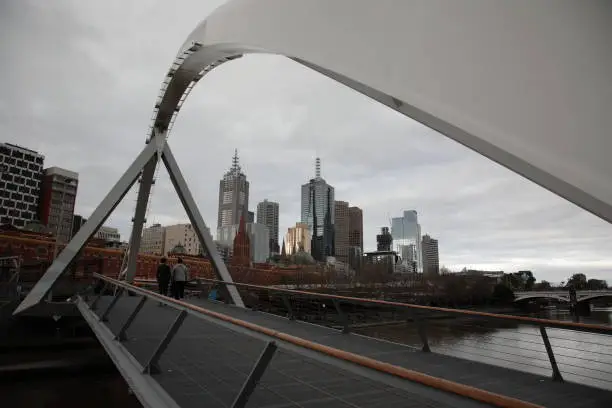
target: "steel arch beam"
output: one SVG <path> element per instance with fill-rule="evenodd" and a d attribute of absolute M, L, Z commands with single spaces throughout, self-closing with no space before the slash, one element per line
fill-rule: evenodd
<path fill-rule="evenodd" d="M 594 0 L 577 3 L 571 0 L 519 0 L 510 2 L 434 0 L 331 0 L 232 0 L 216 10 L 192 32 L 180 51 L 196 46 L 194 51 L 173 74 L 173 79 L 162 98 L 156 124 L 163 127 L 168 124 L 184 88 L 226 58 L 246 53 L 261 52 L 284 55 L 332 78 L 432 128 L 557 194 L 603 219 L 612 223 L 612 161 L 608 160 L 612 145 L 609 129 L 612 100 L 612 57 L 607 39 L 612 35 L 612 9 L 607 2 Z"/>

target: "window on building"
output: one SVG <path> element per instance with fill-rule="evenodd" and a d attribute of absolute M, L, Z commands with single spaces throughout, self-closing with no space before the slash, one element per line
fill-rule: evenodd
<path fill-rule="evenodd" d="M 233 191 L 225 191 L 223 194 L 223 204 L 230 204 L 232 200 Z"/>

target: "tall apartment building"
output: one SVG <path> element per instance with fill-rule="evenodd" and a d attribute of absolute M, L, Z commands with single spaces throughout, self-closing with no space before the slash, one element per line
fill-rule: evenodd
<path fill-rule="evenodd" d="M 423 270 L 424 275 L 439 275 L 439 255 L 438 240 L 433 238 L 426 234 L 422 239 L 422 248 Z"/>
<path fill-rule="evenodd" d="M 143 230 L 140 247 L 140 253 L 143 253 L 159 255 L 164 255 L 165 232 L 165 228 L 159 224 L 155 224 Z"/>
<path fill-rule="evenodd" d="M 26 224 L 38 221 L 40 189 L 44 156 L 32 150 L 8 143 L 1 143 L 0 148 L 0 224 L 9 224 L 23 228 Z"/>
<path fill-rule="evenodd" d="M 318 261 L 324 261 L 327 256 L 334 256 L 335 252 L 334 236 L 335 210 L 334 204 L 335 198 L 334 187 L 328 184 L 321 176 L 321 166 L 320 159 L 316 157 L 315 172 L 315 177 L 301 187 L 301 222 L 305 223 L 309 226 L 312 236 L 311 249 L 311 253 L 314 259 Z"/>
<path fill-rule="evenodd" d="M 78 184 L 78 173 L 57 167 L 51 167 L 44 170 L 42 181 L 40 201 L 39 207 L 40 211 L 40 222 L 48 227 L 60 242 L 68 242 L 72 236 L 73 220 Z"/>
<path fill-rule="evenodd" d="M 180 245 L 184 247 L 186 254 L 193 255 L 200 255 L 204 249 L 201 244 L 195 230 L 192 225 L 187 223 L 188 224 L 178 224 L 165 227 L 163 253 L 166 254 L 172 251 L 175 246 Z M 204 232 L 210 234 L 209 230 Z"/>
<path fill-rule="evenodd" d="M 245 221 L 248 223 L 255 223 L 255 213 L 252 211 L 247 211 L 247 217 Z"/>
<path fill-rule="evenodd" d="M 257 205 L 257 224 L 265 225 L 268 228 L 270 240 L 269 245 L 269 249 L 271 253 L 279 251 L 275 248 L 279 248 L 279 204 L 276 202 L 269 201 L 265 199 Z"/>
<path fill-rule="evenodd" d="M 409 259 L 409 253 L 410 249 L 409 245 L 413 244 L 416 248 L 416 260 L 417 272 L 423 272 L 423 266 L 421 244 L 421 227 L 418 221 L 418 216 L 417 211 L 413 210 L 404 211 L 402 217 L 396 217 L 391 219 L 391 234 L 393 238 L 394 249 L 403 260 Z"/>
<path fill-rule="evenodd" d="M 103 226 L 94 234 L 94 238 L 102 239 L 108 242 L 120 242 L 120 234 L 118 229 L 113 227 Z"/>
<path fill-rule="evenodd" d="M 287 232 L 285 236 L 285 250 L 287 255 L 291 255 L 297 252 L 302 252 L 311 253 L 311 235 L 309 229 L 308 224 L 304 223 L 296 223 L 295 227 L 289 227 Z"/>
<path fill-rule="evenodd" d="M 359 248 L 359 252 L 363 254 L 363 211 L 358 207 L 354 206 L 348 208 L 349 214 L 349 246 L 352 247 Z"/>
<path fill-rule="evenodd" d="M 241 216 L 248 220 L 249 183 L 239 164 L 239 160 L 237 150 L 235 152 L 232 162 L 232 167 L 224 175 L 220 181 L 219 188 L 218 219 L 217 230 L 223 227 L 239 224 Z"/>
<path fill-rule="evenodd" d="M 335 256 L 340 262 L 348 263 L 349 259 L 349 244 L 350 224 L 349 203 L 344 201 L 334 201 L 335 210 L 334 208 L 335 216 L 334 231 L 335 241 L 334 239 L 335 247 Z"/>

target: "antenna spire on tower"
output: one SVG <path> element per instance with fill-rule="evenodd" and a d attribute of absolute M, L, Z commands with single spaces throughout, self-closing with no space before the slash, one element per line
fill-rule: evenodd
<path fill-rule="evenodd" d="M 237 149 L 235 149 L 235 152 L 232 161 L 232 169 L 234 173 L 239 173 L 241 169 L 240 170 L 239 159 Z"/>
<path fill-rule="evenodd" d="M 321 176 L 321 161 L 319 157 L 317 157 L 315 161 L 315 176 L 316 178 L 320 178 Z"/>

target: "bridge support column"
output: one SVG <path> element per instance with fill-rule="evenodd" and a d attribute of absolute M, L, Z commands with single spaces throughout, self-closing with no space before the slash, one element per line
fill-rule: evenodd
<path fill-rule="evenodd" d="M 128 248 L 127 256 L 126 269 L 120 272 L 121 274 L 125 273 L 125 279 L 128 283 L 132 283 L 136 272 L 138 255 L 140 247 L 144 224 L 146 223 L 146 214 L 153 184 L 160 150 L 165 142 L 167 133 L 154 129 L 154 133 L 149 143 L 157 144 L 157 151 L 146 164 L 143 169 L 139 179 L 140 186 L 138 191 L 136 208 L 132 221 L 133 225 Z"/>
<path fill-rule="evenodd" d="M 540 326 L 540 332 L 551 364 L 553 375 L 553 381 L 563 382 L 563 378 L 557 364 L 551 344 L 548 337 L 546 329 L 544 326 Z"/>
<path fill-rule="evenodd" d="M 45 273 L 15 310 L 13 314 L 19 314 L 44 300 L 60 277 L 65 271 L 76 259 L 89 240 L 103 224 L 140 176 L 142 175 L 142 182 L 131 240 L 132 247 L 128 256 L 128 281 L 132 280 L 135 272 L 137 258 L 141 235 L 156 162 L 160 153 L 173 185 L 201 242 L 207 250 L 218 279 L 231 284 L 232 279 L 226 266 L 220 256 L 192 195 L 173 155 L 168 145 L 165 141 L 165 132 L 160 132 L 149 142 L 96 209 L 86 223 L 56 258 Z M 235 286 L 225 285 L 228 296 L 236 306 L 245 307 L 242 299 Z"/>

